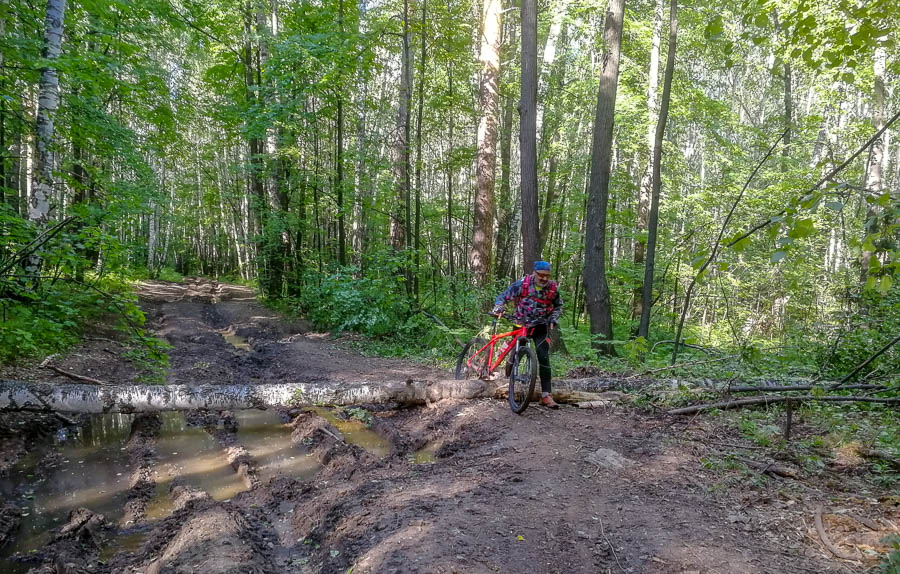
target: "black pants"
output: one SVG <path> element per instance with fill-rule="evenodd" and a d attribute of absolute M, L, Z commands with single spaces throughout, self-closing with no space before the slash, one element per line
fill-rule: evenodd
<path fill-rule="evenodd" d="M 542 392 L 551 393 L 550 344 L 548 326 L 545 324 L 538 324 L 533 327 L 528 336 L 534 340 L 539 364 L 539 370 Z"/>

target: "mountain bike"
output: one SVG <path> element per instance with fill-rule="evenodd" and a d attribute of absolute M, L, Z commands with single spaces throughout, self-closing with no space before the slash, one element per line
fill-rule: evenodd
<path fill-rule="evenodd" d="M 491 331 L 491 339 L 486 341 L 478 336 L 465 345 L 457 360 L 455 375 L 457 380 L 480 378 L 484 380 L 497 380 L 495 369 L 508 357 L 505 368 L 506 374 L 509 378 L 508 387 L 508 396 L 509 404 L 513 412 L 520 414 L 525 411 L 534 393 L 538 366 L 538 360 L 532 341 L 528 338 L 529 326 L 522 325 L 511 331 L 497 334 L 498 316 L 494 316 Z M 503 342 L 502 349 L 498 352 L 496 346 Z M 505 319 L 512 321 L 512 316 L 504 315 Z"/>

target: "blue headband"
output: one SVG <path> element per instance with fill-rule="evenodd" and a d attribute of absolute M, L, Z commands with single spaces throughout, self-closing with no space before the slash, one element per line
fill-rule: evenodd
<path fill-rule="evenodd" d="M 536 261 L 534 264 L 534 271 L 545 271 L 549 272 L 551 269 L 551 264 L 545 261 Z"/>

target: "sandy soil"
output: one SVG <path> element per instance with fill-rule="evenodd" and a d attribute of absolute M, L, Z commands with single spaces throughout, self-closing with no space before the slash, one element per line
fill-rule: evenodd
<path fill-rule="evenodd" d="M 154 486 L 149 478 L 157 420 L 139 417 L 121 463 L 133 475 L 126 524 L 110 525 L 97 515 L 76 512 L 48 546 L 32 556 L 33 572 L 162 573 L 573 573 L 795 573 L 858 572 L 874 567 L 885 534 L 900 525 L 900 500 L 863 481 L 856 468 L 829 463 L 820 473 L 798 469 L 800 480 L 778 478 L 718 463 L 727 453 L 767 461 L 769 453 L 754 450 L 713 418 L 669 419 L 622 405 L 603 410 L 529 408 L 523 416 L 512 415 L 504 401 L 444 401 L 425 408 L 373 411 L 374 429 L 392 442 L 391 454 L 381 458 L 345 441 L 339 430 L 313 412 L 285 411 L 292 421 L 292 441 L 311 450 L 323 467 L 308 481 L 280 475 L 263 482 L 256 477 L 254 460 L 240 444 L 230 412 L 196 415 L 227 453 L 227 461 L 251 488 L 223 503 L 176 480 L 169 492 L 176 508 L 170 517 L 152 524 L 144 523 L 144 505 Z M 140 290 L 150 329 L 173 345 L 167 383 L 362 381 L 448 378 L 448 373 L 399 361 L 363 357 L 326 335 L 314 333 L 301 322 L 285 321 L 257 303 L 248 289 L 198 280 L 183 284 L 145 283 Z M 63 368 L 106 380 L 129 383 L 140 371 L 118 357 L 120 348 L 113 335 L 92 341 L 57 363 Z M 28 445 L 15 425 L 46 428 L 63 423 L 49 417 L 39 424 L 21 415 L 5 415 L 0 424 L 0 461 L 13 462 Z M 139 548 L 103 554 L 104 541 L 123 529 L 146 534 Z M 33 366 L 0 373 L 3 378 L 67 379 Z M 853 560 L 839 560 L 823 545 L 813 518 L 821 507 L 826 537 Z M 0 533 L 15 537 L 15 511 L 0 504 Z M 425 446 L 437 454 L 433 464 L 415 464 L 413 455 Z"/>

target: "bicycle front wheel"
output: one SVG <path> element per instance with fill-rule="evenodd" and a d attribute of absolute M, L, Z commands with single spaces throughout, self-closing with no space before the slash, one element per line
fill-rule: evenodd
<path fill-rule="evenodd" d="M 471 364 L 467 364 L 471 355 L 478 351 L 485 345 L 487 341 L 481 338 L 476 337 L 466 344 L 458 357 L 455 372 L 455 376 L 456 380 L 475 379 L 481 377 L 485 369 L 488 358 L 486 350 L 471 360 Z"/>
<path fill-rule="evenodd" d="M 528 406 L 535 389 L 538 361 L 535 350 L 529 346 L 524 345 L 519 347 L 513 360 L 509 381 L 509 391 L 508 398 L 511 409 L 514 413 L 521 414 Z"/>

